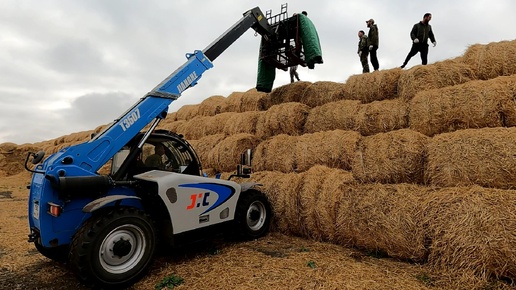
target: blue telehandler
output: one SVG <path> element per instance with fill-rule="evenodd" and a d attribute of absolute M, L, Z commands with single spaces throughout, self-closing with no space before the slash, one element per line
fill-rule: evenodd
<path fill-rule="evenodd" d="M 166 117 L 169 104 L 178 98 L 185 89 L 195 86 L 204 72 L 213 67 L 212 62 L 248 29 L 253 28 L 262 38 L 262 42 L 270 44 L 269 55 L 273 67 L 282 68 L 304 63 L 300 53 L 290 59 L 285 53 L 291 50 L 295 38 L 277 33 L 289 18 L 267 17 L 256 7 L 244 13 L 243 17 L 205 49 L 186 55 L 187 61 L 103 130 L 86 142 L 65 148 L 45 159 L 43 151 L 29 152 L 25 161 L 25 168 L 32 172 L 28 202 L 29 238 L 41 254 L 51 259 L 68 263 L 80 281 L 88 286 L 104 288 L 122 288 L 132 285 L 145 274 L 150 265 L 157 246 L 173 247 L 229 228 L 246 238 L 259 238 L 268 232 L 272 214 L 271 205 L 256 183 L 239 183 L 229 180 L 233 177 L 248 177 L 251 172 L 251 150 L 243 152 L 235 173 L 227 180 L 205 177 L 197 154 L 183 136 L 169 131 L 156 129 L 160 121 Z M 100 174 L 105 167 L 110 167 L 109 173 Z M 279 20 L 268 23 L 273 18 Z"/>

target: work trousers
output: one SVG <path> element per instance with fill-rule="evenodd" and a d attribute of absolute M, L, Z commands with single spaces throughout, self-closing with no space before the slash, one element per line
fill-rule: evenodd
<path fill-rule="evenodd" d="M 378 47 L 374 45 L 372 50 L 370 50 L 370 60 L 374 70 L 376 70 L 375 71 L 379 69 L 379 63 L 377 57 L 377 51 Z"/>
<path fill-rule="evenodd" d="M 423 66 L 427 64 L 427 60 L 428 50 L 429 45 L 425 43 L 413 43 L 411 49 L 406 58 L 403 65 L 406 65 L 410 59 L 414 56 L 415 56 L 419 51 Z"/>
<path fill-rule="evenodd" d="M 368 62 L 368 51 L 362 51 L 362 53 L 360 57 L 360 59 L 363 69 L 363 73 L 367 73 L 370 72 Z"/>

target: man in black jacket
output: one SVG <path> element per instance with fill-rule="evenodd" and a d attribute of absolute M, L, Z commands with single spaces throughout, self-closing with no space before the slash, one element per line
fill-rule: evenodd
<path fill-rule="evenodd" d="M 379 63 L 377 57 L 377 51 L 379 47 L 379 37 L 378 28 L 373 19 L 370 19 L 366 21 L 366 22 L 369 29 L 368 36 L 368 40 L 370 55 L 370 60 L 374 70 L 377 71 L 379 68 Z"/>
<path fill-rule="evenodd" d="M 413 26 L 410 34 L 412 41 L 412 47 L 405 60 L 401 67 L 404 68 L 407 64 L 410 59 L 419 52 L 421 57 L 422 62 L 423 66 L 427 64 L 428 47 L 428 39 L 430 39 L 434 47 L 436 46 L 436 41 L 430 24 L 429 23 L 432 17 L 431 13 L 426 13 L 423 18 L 423 20 Z"/>

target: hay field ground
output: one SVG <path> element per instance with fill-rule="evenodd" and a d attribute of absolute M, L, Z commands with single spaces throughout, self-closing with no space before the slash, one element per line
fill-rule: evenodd
<path fill-rule="evenodd" d="M 439 273 L 427 265 L 403 262 L 369 253 L 336 245 L 286 235 L 273 231 L 264 238 L 252 241 L 242 242 L 217 237 L 190 247 L 177 249 L 173 252 L 156 256 L 155 261 L 149 273 L 130 289 L 153 289 L 168 277 L 181 277 L 184 283 L 172 289 L 511 289 L 508 285 L 498 282 L 486 282 L 466 273 Z M 25 173 L 3 178 L 0 182 L 0 253 L 0 289 L 87 289 L 77 281 L 65 264 L 60 264 L 44 257 L 37 252 L 33 245 L 27 242 L 28 226 L 26 206 L 28 195 L 26 187 L 30 177 Z"/>

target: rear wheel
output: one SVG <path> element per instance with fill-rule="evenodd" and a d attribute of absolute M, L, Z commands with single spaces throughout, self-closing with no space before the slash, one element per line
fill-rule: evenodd
<path fill-rule="evenodd" d="M 239 234 L 245 238 L 250 239 L 258 238 L 264 235 L 268 232 L 270 225 L 272 216 L 272 212 L 270 204 L 267 198 L 262 192 L 255 190 L 251 190 L 241 193 L 238 201 L 235 216 L 235 221 L 238 227 Z"/>
<path fill-rule="evenodd" d="M 82 226 L 73 239 L 70 251 L 70 263 L 72 268 L 82 282 L 89 286 L 97 286 L 109 288 L 125 287 L 134 283 L 144 275 L 150 265 L 156 246 L 156 239 L 154 227 L 151 218 L 141 211 L 133 208 L 116 208 L 103 215 L 94 216 Z"/>

